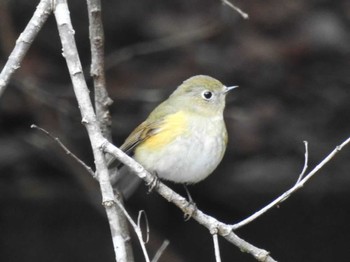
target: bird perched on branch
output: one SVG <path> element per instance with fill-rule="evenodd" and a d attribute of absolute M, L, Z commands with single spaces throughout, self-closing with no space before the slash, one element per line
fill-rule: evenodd
<path fill-rule="evenodd" d="M 139 125 L 127 138 L 120 149 L 129 154 L 148 171 L 161 179 L 184 184 L 194 184 L 204 179 L 211 174 L 222 160 L 227 144 L 227 133 L 223 115 L 225 104 L 225 98 L 228 92 L 238 86 L 227 87 L 213 77 L 202 75 L 198 75 L 185 80 L 169 97 L 152 111 L 146 120 Z M 125 188 L 134 188 L 132 184 L 124 185 L 120 186 L 120 190 L 129 194 Z"/>

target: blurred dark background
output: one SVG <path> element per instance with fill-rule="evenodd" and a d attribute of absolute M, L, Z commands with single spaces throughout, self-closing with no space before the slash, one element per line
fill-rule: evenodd
<path fill-rule="evenodd" d="M 107 86 L 114 103 L 111 108 L 114 142 L 119 146 L 128 134 L 158 103 L 166 98 L 184 79 L 197 74 L 206 74 L 216 77 L 226 84 L 241 86 L 228 97 L 225 115 L 229 136 L 229 145 L 223 161 L 215 173 L 206 180 L 189 188 L 200 210 L 228 223 L 238 222 L 267 204 L 293 185 L 302 169 L 304 160 L 304 140 L 309 141 L 309 168 L 313 167 L 350 134 L 350 2 L 346 0 L 303 0 L 233 1 L 251 16 L 249 20 L 244 20 L 234 11 L 217 0 L 174 1 L 170 0 L 106 1 L 102 3 L 106 42 L 106 66 Z M 89 143 L 72 89 L 54 19 L 50 16 L 1 99 L 0 109 L 0 261 L 52 261 L 114 261 L 109 228 L 102 208 L 97 183 L 50 139 L 29 126 L 34 123 L 48 130 L 93 168 L 93 161 Z M 279 261 L 348 261 L 348 248 L 350 244 L 350 150 L 349 145 L 324 168 L 303 188 L 285 202 L 252 223 L 237 231 L 238 235 L 254 245 L 270 251 L 273 257 Z M 184 222 L 183 214 L 156 194 L 146 194 L 146 187 L 142 185 L 125 205 L 135 219 L 140 209 L 146 210 L 151 229 L 150 242 L 147 246 L 151 257 L 165 239 L 170 239 L 170 244 L 160 261 L 215 261 L 211 236 L 206 229 L 192 221 Z M 13 0 L 0 2 L 0 64 L 4 65 L 18 37 L 34 12 L 37 1 Z M 85 0 L 69 1 L 80 55 L 90 88 L 89 67 L 90 60 L 87 11 Z M 220 238 L 220 244 L 223 261 L 256 261 L 251 256 L 240 252 L 236 247 Z M 139 246 L 135 241 L 136 261 L 143 261 Z M 170 184 L 177 191 L 184 195 L 182 187 Z"/>

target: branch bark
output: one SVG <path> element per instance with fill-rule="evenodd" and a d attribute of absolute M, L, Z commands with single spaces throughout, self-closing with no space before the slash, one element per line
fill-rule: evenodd
<path fill-rule="evenodd" d="M 284 201 L 288 198 L 295 192 L 304 186 L 305 183 L 309 180 L 327 163 L 339 152 L 341 151 L 343 147 L 350 143 L 350 136 L 338 146 L 326 157 L 311 171 L 307 175 L 302 178 L 307 168 L 308 158 L 308 153 L 307 142 L 305 142 L 305 161 L 303 170 L 298 179 L 296 184 L 291 188 L 284 193 L 269 204 L 242 221 L 231 226 L 234 231 L 235 230 L 244 226 L 253 221 L 265 213 L 272 208 L 276 206 Z"/>
<path fill-rule="evenodd" d="M 97 119 L 103 135 L 105 137 L 110 141 L 112 141 L 111 126 L 111 116 L 108 107 L 113 103 L 112 99 L 108 95 L 106 87 L 104 64 L 104 34 L 102 22 L 101 17 L 101 4 L 100 0 L 87 0 L 88 8 L 89 24 L 89 28 L 91 51 L 91 65 L 90 74 L 93 79 L 94 85 L 95 106 L 96 114 Z"/>
<path fill-rule="evenodd" d="M 233 225 L 225 224 L 195 208 L 184 198 L 172 190 L 161 182 L 154 189 L 167 200 L 171 202 L 181 209 L 183 213 L 192 215 L 192 218 L 205 227 L 211 232 L 217 231 L 219 235 L 225 238 L 226 240 L 235 245 L 242 251 L 251 254 L 257 261 L 271 262 L 275 261 L 266 250 L 258 248 L 237 236 L 233 231 L 254 220 L 277 204 L 283 201 L 294 192 L 299 189 L 310 179 L 327 163 L 339 152 L 347 145 L 350 143 L 350 137 L 349 137 L 337 147 L 297 184 L 263 209 L 264 210 L 258 212 L 248 219 Z M 149 185 L 154 179 L 152 175 L 147 172 L 141 165 L 112 144 L 105 140 L 101 145 L 101 149 L 113 155 L 130 168 L 135 173 Z"/>
<path fill-rule="evenodd" d="M 217 232 L 212 232 L 213 242 L 214 245 L 215 259 L 216 262 L 221 262 L 221 257 L 220 253 L 219 242 Z"/>
<path fill-rule="evenodd" d="M 96 117 L 103 136 L 107 139 L 112 142 L 112 137 L 111 126 L 112 122 L 109 107 L 113 102 L 109 96 L 106 87 L 104 63 L 104 34 L 101 16 L 101 0 L 87 0 L 89 23 L 89 29 L 91 52 L 91 65 L 90 74 L 93 79 L 94 87 L 94 97 Z M 125 237 L 130 238 L 130 233 L 129 231 L 126 217 L 120 205 L 116 205 L 117 212 L 120 225 L 120 230 Z M 126 247 L 128 262 L 134 261 L 131 243 L 129 241 L 125 243 Z M 122 199 L 120 199 L 120 203 L 122 204 Z"/>
<path fill-rule="evenodd" d="M 114 250 L 115 251 L 116 261 L 128 261 L 126 243 L 129 239 L 129 237 L 123 235 L 120 229 L 121 228 L 114 197 L 113 189 L 110 182 L 106 163 L 103 152 L 99 148 L 101 140 L 105 140 L 102 135 L 99 125 L 95 115 L 89 95 L 89 91 L 84 76 L 74 37 L 74 31 L 71 22 L 68 5 L 66 0 L 55 0 L 54 12 L 63 49 L 63 55 L 66 60 L 74 91 L 78 102 L 82 117 L 82 122 L 86 127 L 91 143 L 92 148 L 102 196 L 102 203 L 105 207 L 111 231 Z"/>
<path fill-rule="evenodd" d="M 256 260 L 266 262 L 275 262 L 275 261 L 266 250 L 258 248 L 237 236 L 232 230 L 232 226 L 221 222 L 197 209 L 185 199 L 160 181 L 154 189 L 156 191 L 164 198 L 178 207 L 183 213 L 192 215 L 192 218 L 212 232 L 217 229 L 218 235 L 223 237 L 228 241 L 238 247 L 243 252 L 250 253 Z M 113 155 L 125 165 L 127 166 L 148 184 L 152 183 L 154 181 L 154 177 L 149 173 L 137 162 L 105 139 L 100 145 L 100 149 Z"/>
<path fill-rule="evenodd" d="M 19 37 L 16 42 L 15 47 L 11 53 L 0 75 L 0 96 L 2 95 L 11 77 L 18 68 L 20 68 L 20 65 L 24 57 L 35 38 L 42 27 L 45 23 L 48 17 L 52 12 L 51 0 L 41 0 L 36 9 L 31 19 L 24 30 Z"/>

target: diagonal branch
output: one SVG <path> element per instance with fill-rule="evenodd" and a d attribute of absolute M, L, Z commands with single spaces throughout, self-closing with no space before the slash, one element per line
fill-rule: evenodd
<path fill-rule="evenodd" d="M 243 252 L 249 253 L 259 261 L 269 262 L 273 262 L 275 261 L 270 255 L 268 251 L 256 247 L 237 236 L 232 230 L 232 226 L 221 222 L 197 209 L 185 199 L 160 181 L 155 188 L 155 189 L 161 196 L 178 207 L 184 214 L 192 214 L 192 218 L 205 227 L 211 232 L 213 228 L 216 228 L 219 235 L 223 237 L 228 241 L 236 246 Z M 107 152 L 113 155 L 125 165 L 127 166 L 148 184 L 154 182 L 154 177 L 149 173 L 137 162 L 105 139 L 101 142 L 100 147 L 102 151 Z"/>
<path fill-rule="evenodd" d="M 155 190 L 167 200 L 174 204 L 186 214 L 192 214 L 192 218 L 205 227 L 211 232 L 213 228 L 216 228 L 219 235 L 225 238 L 226 240 L 235 245 L 241 250 L 252 255 L 259 261 L 270 262 L 275 261 L 266 250 L 260 249 L 238 237 L 233 231 L 252 221 L 270 209 L 290 196 L 294 192 L 299 189 L 310 179 L 343 148 L 350 143 L 350 137 L 338 146 L 296 185 L 260 211 L 240 223 L 232 225 L 225 224 L 195 208 L 184 198 L 162 183 L 160 181 Z M 102 150 L 111 154 L 112 154 L 128 167 L 147 183 L 151 183 L 154 179 L 152 175 L 147 172 L 144 168 L 133 159 L 125 154 L 119 149 L 112 144 L 105 140 L 100 146 Z"/>
<path fill-rule="evenodd" d="M 52 139 L 64 150 L 66 154 L 70 156 L 84 168 L 93 178 L 96 178 L 95 175 L 94 171 L 92 170 L 90 166 L 88 166 L 80 159 L 67 148 L 61 141 L 58 137 L 55 137 L 52 135 L 46 130 L 32 123 L 31 128 L 34 128 L 42 132 L 46 135 Z"/>
<path fill-rule="evenodd" d="M 233 4 L 228 0 L 220 0 L 223 2 L 221 3 L 230 7 L 241 15 L 244 19 L 248 19 L 249 17 L 249 15 Z"/>
<path fill-rule="evenodd" d="M 40 30 L 45 23 L 48 17 L 52 12 L 51 0 L 41 0 L 34 13 L 31 19 L 24 30 L 19 37 L 16 42 L 16 44 L 5 65 L 0 75 L 0 96 L 2 95 L 11 77 L 15 71 L 19 68 L 22 61 L 30 46 L 34 40 Z"/>
<path fill-rule="evenodd" d="M 306 150 L 305 155 L 305 162 L 303 170 L 297 182 L 295 185 L 280 196 L 269 204 L 242 221 L 231 226 L 233 230 L 235 230 L 244 226 L 253 221 L 265 213 L 272 208 L 284 201 L 288 198 L 295 192 L 301 188 L 309 180 L 326 164 L 338 153 L 342 150 L 343 147 L 350 143 L 350 136 L 340 145 L 338 146 L 326 157 L 311 171 L 307 175 L 302 178 L 305 171 L 307 167 L 307 162 L 308 154 L 307 143 L 305 143 Z"/>
<path fill-rule="evenodd" d="M 167 240 L 164 240 L 162 244 L 156 253 L 151 262 L 158 262 L 161 256 L 162 255 L 169 244 L 170 243 L 169 240 L 165 239 Z"/>

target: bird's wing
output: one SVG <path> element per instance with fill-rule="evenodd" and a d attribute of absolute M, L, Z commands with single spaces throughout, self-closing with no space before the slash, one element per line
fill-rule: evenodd
<path fill-rule="evenodd" d="M 139 144 L 146 140 L 150 137 L 158 133 L 160 130 L 163 120 L 163 118 L 152 121 L 146 121 L 142 123 L 132 132 L 121 146 L 120 149 L 124 151 L 125 153 L 130 154 L 135 147 Z"/>
<path fill-rule="evenodd" d="M 162 124 L 163 124 L 167 116 L 173 114 L 177 112 L 176 107 L 175 107 L 163 102 L 154 110 L 152 112 L 147 119 L 147 120 L 142 123 L 137 127 L 134 130 L 127 138 L 123 144 L 120 147 L 121 150 L 130 155 L 132 155 L 133 151 L 135 147 L 149 138 L 155 135 L 160 132 Z M 120 162 L 113 158 L 107 164 L 109 168 L 117 167 L 121 166 Z"/>
<path fill-rule="evenodd" d="M 130 155 L 135 147 L 149 138 L 159 133 L 162 127 L 166 120 L 170 115 L 178 113 L 177 108 L 172 105 L 168 103 L 163 102 L 154 109 L 149 116 L 146 121 L 142 123 L 136 128 L 134 130 L 127 138 L 120 148 L 121 150 Z"/>
<path fill-rule="evenodd" d="M 136 146 L 144 141 L 148 138 L 158 133 L 160 129 L 161 124 L 163 120 L 163 118 L 155 121 L 146 121 L 142 123 L 136 128 L 134 130 L 127 138 L 123 144 L 120 147 L 121 150 L 129 155 L 132 155 L 133 151 Z M 119 161 L 114 157 L 112 157 L 107 163 L 108 168 L 113 168 L 117 167 L 118 169 L 122 167 L 123 166 L 121 162 Z"/>

